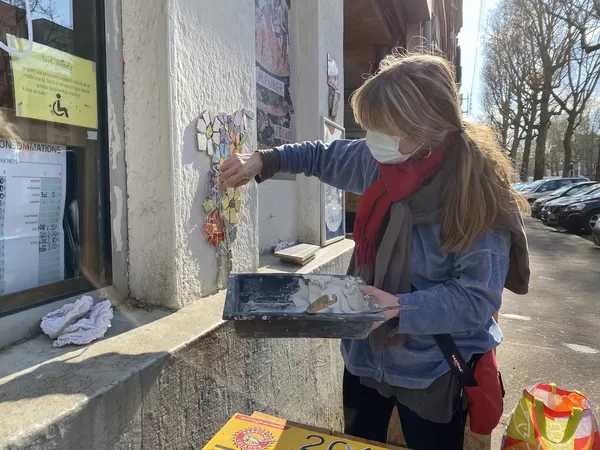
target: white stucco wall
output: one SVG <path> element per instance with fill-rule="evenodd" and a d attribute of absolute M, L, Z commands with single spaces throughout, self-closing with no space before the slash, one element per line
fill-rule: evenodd
<path fill-rule="evenodd" d="M 222 0 L 215 2 L 192 0 L 171 1 L 170 22 L 171 37 L 172 109 L 174 119 L 172 140 L 175 189 L 176 260 L 178 274 L 178 296 L 184 303 L 200 295 L 206 295 L 217 289 L 216 276 L 216 253 L 205 241 L 202 225 L 205 216 L 202 205 L 205 199 L 210 163 L 206 154 L 196 150 L 195 129 L 197 116 L 204 109 L 219 112 L 233 113 L 241 108 L 256 109 L 255 78 L 255 49 L 254 0 Z M 250 183 L 243 191 L 243 199 L 237 238 L 233 246 L 233 270 L 237 272 L 253 272 L 258 266 L 257 192 L 255 183 Z M 247 151 L 255 151 L 256 134 L 253 120 Z"/>
<path fill-rule="evenodd" d="M 328 116 L 327 53 L 331 54 L 337 62 L 339 70 L 339 83 L 342 99 L 344 82 L 343 71 L 343 0 L 311 0 L 296 3 L 298 25 L 295 37 L 298 43 L 295 57 L 298 69 L 293 76 L 297 92 L 296 116 L 297 132 L 297 139 L 301 141 L 322 139 L 322 116 Z M 298 199 L 298 216 L 299 237 L 304 243 L 320 244 L 320 182 L 316 179 L 311 179 L 299 174 L 297 179 Z M 344 124 L 344 109 L 341 100 L 335 122 L 340 124 Z"/>
<path fill-rule="evenodd" d="M 124 112 L 126 161 L 127 165 L 128 225 L 130 278 L 129 283 L 131 296 L 139 299 L 168 306 L 175 306 L 175 281 L 174 246 L 175 240 L 173 222 L 174 211 L 171 160 L 171 133 L 169 67 L 169 48 L 166 0 L 130 0 L 122 3 L 124 79 L 125 103 Z"/>
<path fill-rule="evenodd" d="M 195 133 L 196 118 L 202 110 L 231 113 L 241 108 L 255 109 L 254 0 L 222 0 L 216 3 L 205 0 L 129 0 L 123 4 L 125 81 L 125 125 L 129 202 L 128 206 L 130 283 L 131 296 L 141 300 L 178 309 L 193 299 L 208 295 L 218 289 L 215 251 L 206 243 L 202 227 L 204 216 L 202 205 L 205 198 L 209 163 L 207 155 L 196 150 Z M 233 246 L 234 271 L 255 271 L 258 264 L 257 198 L 256 187 L 253 183 L 244 190 L 237 242 Z M 252 121 L 249 150 L 254 151 L 255 127 Z"/>
<path fill-rule="evenodd" d="M 298 240 L 297 210 L 298 204 L 297 184 L 295 180 L 271 180 L 260 185 L 258 189 L 259 207 L 259 216 L 258 220 L 259 228 L 259 239 L 261 252 L 268 252 L 281 240 L 289 242 Z"/>

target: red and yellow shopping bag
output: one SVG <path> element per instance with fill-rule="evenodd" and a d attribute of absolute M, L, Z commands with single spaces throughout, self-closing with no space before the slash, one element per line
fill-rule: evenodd
<path fill-rule="evenodd" d="M 513 412 L 505 433 L 502 448 L 504 450 L 600 450 L 600 434 L 597 421 L 586 397 L 577 391 L 572 392 L 559 389 L 554 384 L 546 385 L 541 384 L 530 390 L 525 390 L 516 408 Z"/>

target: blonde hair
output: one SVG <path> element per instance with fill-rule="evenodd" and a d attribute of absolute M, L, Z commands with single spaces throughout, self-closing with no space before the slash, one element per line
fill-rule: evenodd
<path fill-rule="evenodd" d="M 441 224 L 442 249 L 449 253 L 458 253 L 470 247 L 477 236 L 494 225 L 501 214 L 527 211 L 528 204 L 510 185 L 516 179 L 514 168 L 508 156 L 504 154 L 493 132 L 487 127 L 463 123 L 460 100 L 454 69 L 444 57 L 427 54 L 405 54 L 395 53 L 384 58 L 377 73 L 368 79 L 353 95 L 351 101 L 356 122 L 366 130 L 376 131 L 392 136 L 406 136 L 426 148 L 434 148 L 442 143 L 449 133 L 458 132 L 465 127 L 446 156 L 443 169 L 448 177 L 444 185 Z"/>

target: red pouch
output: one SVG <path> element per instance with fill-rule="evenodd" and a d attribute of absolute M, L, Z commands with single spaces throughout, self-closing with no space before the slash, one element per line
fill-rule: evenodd
<path fill-rule="evenodd" d="M 495 352 L 491 350 L 484 354 L 476 356 L 467 364 L 462 357 L 452 338 L 449 334 L 434 336 L 437 343 L 468 398 L 468 411 L 470 419 L 470 428 L 473 433 L 489 436 L 499 423 L 502 416 L 504 392 L 501 376 L 498 370 Z"/>
<path fill-rule="evenodd" d="M 487 435 L 491 434 L 500 421 L 503 413 L 503 404 L 504 390 L 500 374 L 498 370 L 495 352 L 492 349 L 480 357 L 479 360 L 474 362 L 472 370 L 477 386 L 465 386 L 465 392 L 468 398 L 468 411 L 470 418 L 470 427 L 472 432 L 478 434 Z"/>

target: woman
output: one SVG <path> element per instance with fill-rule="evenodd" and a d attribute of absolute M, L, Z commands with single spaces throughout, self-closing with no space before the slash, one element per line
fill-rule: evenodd
<path fill-rule="evenodd" d="M 377 74 L 365 82 L 351 98 L 356 121 L 367 131 L 366 140 L 338 140 L 327 146 L 319 142 L 289 145 L 248 155 L 235 155 L 222 165 L 221 188 L 242 186 L 255 176 L 261 182 L 279 171 L 314 176 L 337 188 L 361 194 L 354 231 L 356 246 L 349 272 L 372 284 L 363 291 L 376 297 L 382 306 L 405 304 L 419 309 L 387 313 L 387 323 L 371 333 L 368 340 L 343 340 L 342 351 L 345 364 L 343 395 L 346 433 L 384 443 L 393 407 L 397 405 L 405 438 L 411 449 L 461 449 L 464 436 L 465 406 L 460 387 L 432 336 L 450 332 L 465 361 L 499 346 L 503 336 L 493 316 L 500 309 L 503 286 L 520 293 L 527 293 L 529 274 L 527 246 L 519 209 L 527 205 L 510 187 L 512 176 L 510 160 L 502 153 L 493 134 L 485 128 L 463 124 L 454 71 L 444 58 L 423 55 L 385 57 Z"/>

